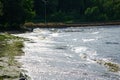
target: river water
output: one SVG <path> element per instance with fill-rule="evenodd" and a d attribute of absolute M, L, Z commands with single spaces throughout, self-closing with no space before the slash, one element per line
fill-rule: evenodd
<path fill-rule="evenodd" d="M 24 42 L 25 46 L 23 50 L 26 54 L 20 58 L 19 61 L 23 63 L 23 69 L 27 71 L 27 73 L 31 78 L 33 80 L 120 80 L 120 26 L 103 26 L 105 27 L 100 26 L 98 27 L 81 27 L 71 28 L 73 27 L 67 28 L 63 28 L 59 29 L 55 28 L 37 28 L 33 30 L 33 32 L 21 34 L 17 34 L 17 36 L 18 36 L 30 39 L 29 40 Z"/>

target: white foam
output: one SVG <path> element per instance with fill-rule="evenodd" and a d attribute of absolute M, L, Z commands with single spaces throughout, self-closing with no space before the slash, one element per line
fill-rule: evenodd
<path fill-rule="evenodd" d="M 53 37 L 59 37 L 59 34 L 57 33 L 56 33 L 49 34 Z"/>
<path fill-rule="evenodd" d="M 84 43 L 85 42 L 95 41 L 97 39 L 82 39 Z"/>
<path fill-rule="evenodd" d="M 77 41 L 77 39 L 73 39 L 73 41 Z"/>
<path fill-rule="evenodd" d="M 93 62 L 93 61 L 96 57 L 97 53 L 96 51 L 87 47 L 75 47 L 71 50 L 78 54 L 79 57 L 80 55 L 80 58 L 88 61 Z"/>
<path fill-rule="evenodd" d="M 94 32 L 91 34 L 98 34 L 100 32 Z"/>
<path fill-rule="evenodd" d="M 41 32 L 41 29 L 39 28 L 37 28 L 32 31 L 36 33 L 38 32 Z"/>
<path fill-rule="evenodd" d="M 87 50 L 87 47 L 76 47 L 71 50 L 76 52 L 74 53 L 78 53 L 83 52 Z"/>

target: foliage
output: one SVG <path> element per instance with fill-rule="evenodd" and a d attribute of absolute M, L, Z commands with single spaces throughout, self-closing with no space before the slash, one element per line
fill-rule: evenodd
<path fill-rule="evenodd" d="M 20 29 L 23 24 L 24 24 L 26 20 L 30 19 L 32 16 L 33 14 L 34 16 L 34 11 L 32 9 L 33 5 L 32 7 L 32 0 L 0 0 L 3 6 L 1 7 L 3 7 L 2 12 L 3 14 L 0 18 L 0 29 L 10 29 L 8 30 L 12 29 L 16 29 L 14 30 L 19 29 Z M 1 12 L 1 8 L 0 10 Z"/>
<path fill-rule="evenodd" d="M 93 22 L 100 21 L 116 21 L 120 20 L 120 0 L 46 0 L 46 5 L 44 0 L 0 0 L 0 29 L 16 29 L 14 30 L 21 28 L 26 21 L 44 21 L 45 17 L 45 11 L 46 9 L 47 21 L 52 22 L 88 22 L 88 21 L 90 22 L 95 21 Z"/>
<path fill-rule="evenodd" d="M 76 1 L 72 0 L 47 0 L 47 19 L 49 19 L 49 21 L 54 21 L 52 22 L 56 21 L 61 22 L 71 21 L 71 18 L 73 22 L 78 21 L 106 21 L 120 20 L 120 0 L 74 0 Z M 33 0 L 35 1 L 34 6 L 35 4 L 36 17 L 40 17 L 38 18 L 42 20 L 44 19 L 44 8 L 45 6 L 43 0 Z"/>
<path fill-rule="evenodd" d="M 23 0 L 23 7 L 25 14 L 26 21 L 27 20 L 31 20 L 35 15 L 35 13 L 33 9 L 33 0 Z"/>
<path fill-rule="evenodd" d="M 94 6 L 96 7 L 88 8 L 86 9 L 85 14 L 88 19 L 96 20 L 96 17 L 98 17 L 100 12 L 98 7 Z"/>
<path fill-rule="evenodd" d="M 1 17 L 3 13 L 2 10 L 3 6 L 0 0 L 0 15 Z"/>

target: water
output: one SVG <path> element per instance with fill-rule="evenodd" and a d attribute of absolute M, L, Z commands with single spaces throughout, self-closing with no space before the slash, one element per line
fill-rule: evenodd
<path fill-rule="evenodd" d="M 31 78 L 33 80 L 120 80 L 120 26 L 108 26 L 110 27 L 104 26 L 105 27 L 100 26 L 102 27 L 89 27 L 67 28 L 57 29 L 51 28 L 47 29 L 38 29 L 40 28 L 35 29 L 30 33 L 18 34 L 16 35 L 27 38 L 30 40 L 24 42 L 25 46 L 23 49 L 25 53 L 25 55 L 21 57 L 22 58 L 18 60 L 23 63 L 23 68 L 28 71 L 27 73 Z"/>

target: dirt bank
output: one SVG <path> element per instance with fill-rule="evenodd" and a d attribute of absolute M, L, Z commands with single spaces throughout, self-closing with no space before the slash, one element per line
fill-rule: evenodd
<path fill-rule="evenodd" d="M 40 23 L 33 23 L 31 22 L 25 23 L 24 27 L 25 26 L 28 28 L 58 28 L 71 27 L 80 27 L 93 26 L 99 26 L 112 25 L 120 25 L 120 21 L 116 22 L 101 22 L 87 23 L 74 23 L 70 24 L 62 23 L 46 23 L 48 24 Z"/>

